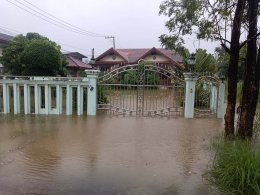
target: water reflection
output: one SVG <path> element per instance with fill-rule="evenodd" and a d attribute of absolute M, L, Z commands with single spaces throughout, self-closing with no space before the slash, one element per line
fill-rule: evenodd
<path fill-rule="evenodd" d="M 6 117 L 1 114 L 0 123 L 0 194 L 24 194 L 28 193 L 43 194 L 208 194 L 208 188 L 203 182 L 201 176 L 207 168 L 209 157 L 207 146 L 210 138 L 217 135 L 222 127 L 222 122 L 216 119 L 206 120 L 169 119 L 157 118 L 111 117 L 99 112 L 98 117 L 58 116 L 34 116 Z"/>

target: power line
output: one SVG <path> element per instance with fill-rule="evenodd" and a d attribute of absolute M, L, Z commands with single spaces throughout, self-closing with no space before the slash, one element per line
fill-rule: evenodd
<path fill-rule="evenodd" d="M 15 2 L 8 0 L 6 0 L 6 1 L 19 8 L 41 19 L 47 22 L 59 27 L 75 33 L 87 36 L 98 37 L 105 37 L 105 35 L 103 35 L 86 31 L 62 20 L 56 17 L 54 17 L 58 19 L 53 19 L 53 15 L 48 14 L 48 15 L 42 13 L 28 6 L 23 3 L 18 1 L 19 0 L 14 0 Z M 40 11 L 41 11 L 43 12 L 44 11 L 40 9 Z M 16 4 L 19 3 L 20 5 Z M 36 5 L 35 7 L 37 7 Z M 18 3 L 15 3 L 16 2 Z M 48 16 L 49 15 L 51 16 Z M 60 22 L 61 21 L 63 22 Z M 65 23 L 67 24 L 64 24 Z"/>
<path fill-rule="evenodd" d="M 77 47 L 67 44 L 55 41 L 55 43 L 57 43 L 59 45 L 72 48 L 82 51 L 88 56 L 90 56 L 93 54 L 87 53 L 86 54 L 86 49 L 81 48 Z M 0 26 L 0 30 L 4 31 L 5 32 L 10 32 L 8 33 L 12 32 L 10 31 L 11 30 L 14 32 L 18 32 L 17 33 L 21 34 L 23 33 L 13 29 L 8 30 L 10 29 L 7 28 L 7 27 Z M 63 51 L 67 52 L 71 52 L 73 51 L 66 50 L 62 48 L 60 49 Z M 6 37 L 1 36 L 1 35 L 0 33 L 0 38 L 4 39 Z M 8 41 L 14 42 L 16 41 L 10 40 Z"/>
<path fill-rule="evenodd" d="M 35 16 L 45 21 L 61 28 L 74 32 L 79 34 L 83 35 L 85 34 L 82 34 L 67 28 L 62 26 L 58 24 L 52 23 L 54 22 L 49 21 L 42 17 L 33 13 L 34 12 L 29 12 L 31 11 L 27 10 L 24 8 L 8 0 L 5 0 L 17 7 Z"/>
<path fill-rule="evenodd" d="M 72 24 L 67 22 L 66 21 L 59 18 L 43 10 L 35 5 L 31 3 L 26 0 L 22 0 L 25 2 L 35 8 L 48 15 L 56 19 L 61 22 L 70 26 L 74 28 L 87 33 L 92 34 L 95 36 L 105 37 L 106 36 L 101 34 L 90 32 L 91 31 L 87 31 Z"/>
<path fill-rule="evenodd" d="M 24 7 L 22 7 L 15 3 L 10 1 L 11 0 L 7 0 L 8 2 L 33 15 L 47 22 L 64 29 L 77 33 L 83 35 L 93 36 L 93 35 L 79 31 L 74 29 L 69 26 L 57 21 L 57 20 L 52 19 L 52 18 L 41 13 L 36 10 L 35 10 L 28 6 L 16 0 L 13 0 L 16 2 L 23 6 Z M 33 13 L 34 11 L 36 13 Z M 30 9 L 31 11 L 29 11 Z M 32 10 L 33 12 L 31 12 Z"/>
<path fill-rule="evenodd" d="M 0 26 L 0 30 L 7 32 L 10 34 L 15 34 L 13 35 L 21 34 L 22 34 L 22 33 L 13 29 L 8 28 L 6 27 Z"/>

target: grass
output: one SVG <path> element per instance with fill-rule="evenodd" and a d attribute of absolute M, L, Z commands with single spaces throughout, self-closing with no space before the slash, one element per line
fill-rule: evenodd
<path fill-rule="evenodd" d="M 260 113 L 259 109 L 256 113 L 254 120 L 253 133 L 255 139 L 258 139 L 260 136 Z"/>
<path fill-rule="evenodd" d="M 211 184 L 215 184 L 221 193 L 225 194 L 229 194 L 260 195 L 260 149 L 256 146 L 252 146 L 252 143 L 249 141 L 242 141 L 238 140 L 228 141 L 221 140 L 214 144 L 214 147 L 216 151 L 216 155 L 211 169 L 208 173 L 209 177 L 208 177 Z"/>

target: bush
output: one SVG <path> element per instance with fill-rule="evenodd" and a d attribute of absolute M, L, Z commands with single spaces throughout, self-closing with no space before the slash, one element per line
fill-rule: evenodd
<path fill-rule="evenodd" d="M 108 103 L 108 99 L 106 93 L 105 94 L 106 88 L 105 86 L 98 85 L 98 92 L 97 90 L 98 95 L 97 93 L 98 99 L 98 104 L 107 104 Z"/>
<path fill-rule="evenodd" d="M 209 172 L 209 182 L 215 184 L 220 191 L 225 194 L 238 194 L 253 195 L 260 194 L 260 152 L 259 148 L 255 146 L 253 147 L 251 142 L 247 141 L 234 140 L 232 141 L 225 141 L 221 140 L 220 142 L 214 144 L 216 151 L 216 155 L 211 169 Z"/>

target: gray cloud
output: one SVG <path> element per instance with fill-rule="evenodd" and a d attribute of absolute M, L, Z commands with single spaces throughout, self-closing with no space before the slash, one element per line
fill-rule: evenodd
<path fill-rule="evenodd" d="M 148 0 L 65 0 L 26 0 L 47 12 L 63 20 L 88 31 L 100 34 L 109 35 L 114 35 L 116 38 L 116 48 L 141 48 L 160 47 L 160 43 L 158 38 L 160 35 L 168 32 L 164 25 L 167 18 L 163 16 L 158 15 L 160 0 L 152 1 Z M 111 42 L 103 37 L 93 37 L 80 35 L 58 27 L 40 19 L 14 6 L 6 0 L 1 0 L 1 10 L 0 15 L 2 27 L 13 29 L 24 34 L 28 32 L 37 32 L 60 44 L 64 50 L 71 51 L 78 51 L 86 55 L 90 55 L 92 48 L 95 48 L 96 54 L 100 54 L 112 46 Z M 216 44 L 210 46 L 204 42 L 197 43 L 194 38 L 190 37 L 187 41 L 187 47 L 192 51 L 199 47 L 207 48 L 211 52 L 213 52 Z M 20 2 L 25 3 L 23 0 L 16 0 Z M 15 3 L 15 0 L 8 0 Z"/>

